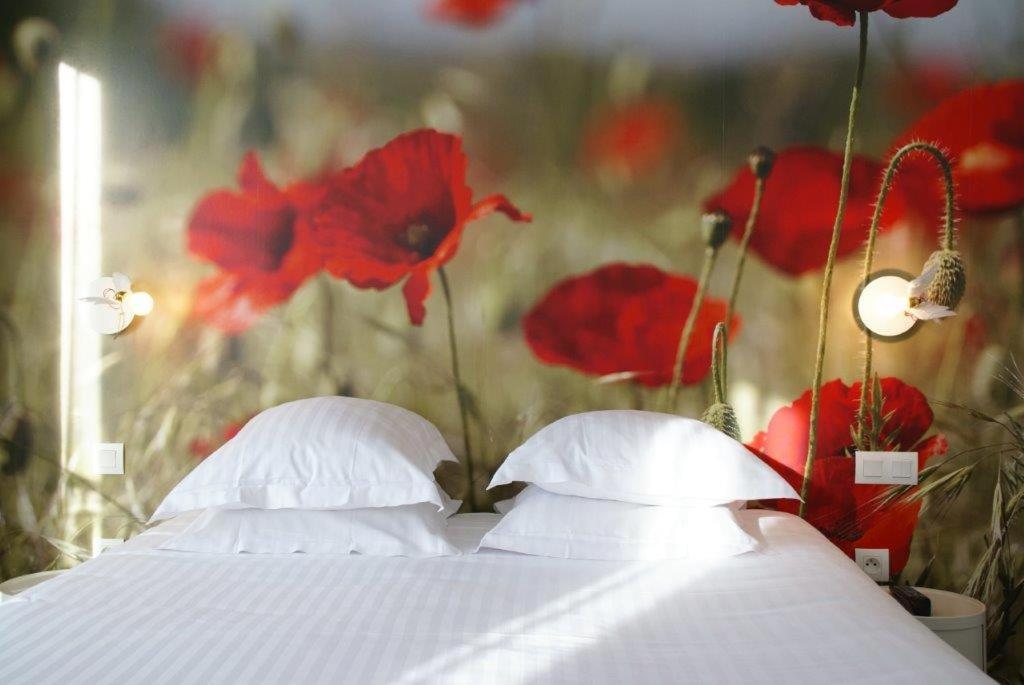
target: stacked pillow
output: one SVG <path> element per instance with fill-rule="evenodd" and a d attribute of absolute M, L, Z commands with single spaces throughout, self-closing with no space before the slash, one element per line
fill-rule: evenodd
<path fill-rule="evenodd" d="M 757 549 L 757 542 L 738 523 L 735 512 L 746 500 L 800 498 L 788 483 L 741 444 L 700 421 L 667 414 L 626 410 L 588 412 L 563 418 L 542 429 L 509 455 L 490 483 L 491 488 L 516 481 L 529 483 L 494 529 L 483 538 L 480 547 L 555 557 L 597 559 L 640 559 L 705 558 L 727 556 Z"/>
<path fill-rule="evenodd" d="M 179 535 L 164 544 L 161 548 L 187 551 L 280 553 L 289 552 L 430 556 L 458 553 L 444 535 L 446 517 L 457 510 L 459 503 L 449 500 L 432 476 L 441 461 L 456 461 L 441 435 L 431 423 L 404 408 L 369 400 L 344 397 L 321 397 L 287 403 L 267 410 L 250 420 L 240 432 L 191 472 L 167 496 L 150 519 L 155 522 L 194 510 L 205 510 Z"/>

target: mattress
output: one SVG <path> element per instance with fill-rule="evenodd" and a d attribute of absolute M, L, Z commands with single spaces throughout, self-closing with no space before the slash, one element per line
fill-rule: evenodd
<path fill-rule="evenodd" d="M 465 555 L 424 559 L 357 556 L 193 554 L 152 549 L 187 522 L 179 517 L 0 605 L 0 683 L 430 683 L 966 683 L 993 682 L 908 614 L 808 524 L 790 515 L 754 510 L 742 512 L 742 524 L 761 539 L 763 550 L 713 562 L 609 562 L 551 559 L 500 552 L 470 553 L 497 515 L 469 514 L 451 518 L 451 535 Z"/>

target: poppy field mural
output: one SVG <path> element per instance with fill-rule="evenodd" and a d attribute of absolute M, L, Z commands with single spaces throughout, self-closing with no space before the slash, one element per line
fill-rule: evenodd
<path fill-rule="evenodd" d="M 973 593 L 989 602 L 992 668 L 1013 674 L 1023 661 L 1024 567 L 1020 567 L 1024 394 L 1024 25 L 1024 3 L 942 0 L 762 0 L 743 17 L 716 2 L 702 19 L 674 3 L 585 3 L 575 12 L 556 0 L 430 0 L 402 3 L 282 3 L 272 12 L 242 11 L 228 3 L 135 1 L 100 12 L 101 3 L 14 2 L 0 17 L 0 578 L 76 563 L 90 554 L 93 540 L 136 534 L 167 489 L 263 409 L 295 398 L 339 394 L 393 402 L 437 424 L 461 463 L 444 466 L 438 478 L 466 509 L 487 510 L 510 491 L 486 492 L 487 481 L 510 450 L 554 419 L 579 411 L 628 407 L 702 417 L 725 411 L 744 444 L 806 495 L 804 508 L 761 502 L 803 516 L 843 552 L 884 546 L 902 580 Z M 67 203 L 61 194 L 59 62 L 97 78 L 103 97 L 97 237 L 87 243 L 101 276 L 121 271 L 156 301 L 153 312 L 116 337 L 93 337 L 87 358 L 73 350 L 87 332 L 63 326 L 77 252 L 65 250 Z M 921 322 L 913 336 L 895 343 L 865 340 L 852 312 L 866 257 L 870 272 L 889 268 L 929 278 L 914 306 L 943 305 L 950 316 Z M 855 449 L 917 451 L 922 483 L 906 490 L 853 484 Z M 123 479 L 95 478 L 86 467 L 85 415 L 100 440 L 125 443 L 127 471 Z M 79 381 L 100 389 L 101 408 L 86 412 L 73 391 Z M 947 215 L 943 159 L 952 177 L 953 211 Z M 891 158 L 907 144 L 919 144 L 890 170 Z M 728 374 L 711 364 L 728 347 Z"/>

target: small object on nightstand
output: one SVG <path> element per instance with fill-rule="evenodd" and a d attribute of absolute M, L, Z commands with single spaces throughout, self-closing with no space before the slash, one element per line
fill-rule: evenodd
<path fill-rule="evenodd" d="M 984 671 L 987 660 L 985 624 L 986 620 L 986 606 L 975 598 L 947 591 L 918 587 L 914 589 L 929 600 L 931 607 L 931 616 L 915 616 L 919 621 L 958 652 Z"/>
<path fill-rule="evenodd" d="M 931 603 L 930 599 L 912 586 L 899 586 L 890 586 L 890 594 L 908 611 L 915 616 L 931 616 Z"/>

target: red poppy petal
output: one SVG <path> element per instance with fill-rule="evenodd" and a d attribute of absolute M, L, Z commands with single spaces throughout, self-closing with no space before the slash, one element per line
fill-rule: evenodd
<path fill-rule="evenodd" d="M 934 457 L 942 456 L 948 453 L 949 449 L 949 443 L 947 437 L 943 434 L 939 433 L 928 438 L 917 445 L 915 449 L 918 453 L 918 467 L 919 471 L 926 467 L 928 461 Z"/>
<path fill-rule="evenodd" d="M 686 316 L 692 305 L 697 286 L 695 279 L 667 273 L 652 266 L 615 263 L 603 266 L 589 273 L 569 278 L 557 283 L 523 318 L 524 336 L 533 353 L 543 362 L 567 366 L 590 375 L 632 374 L 633 380 L 651 387 L 666 385 L 671 381 L 678 342 Z M 687 385 L 701 381 L 709 372 L 711 340 L 715 324 L 725 317 L 726 302 L 707 297 L 696 322 L 693 335 L 685 354 L 683 381 Z M 736 334 L 741 323 L 735 315 L 730 326 L 730 338 Z"/>
<path fill-rule="evenodd" d="M 267 179 L 257 154 L 253 151 L 249 151 L 243 157 L 238 172 L 238 184 L 244 193 L 276 195 L 280 193 L 277 187 Z"/>
<path fill-rule="evenodd" d="M 838 545 L 841 541 L 859 538 L 864 533 L 857 515 L 857 501 L 855 497 L 855 460 L 845 456 L 829 456 L 818 459 L 814 462 L 811 485 L 806 512 L 806 520 L 817 528 Z"/>
<path fill-rule="evenodd" d="M 593 172 L 609 172 L 628 180 L 648 174 L 658 169 L 666 160 L 676 144 L 680 134 L 682 116 L 677 107 L 671 103 L 650 99 L 644 99 L 616 106 L 599 112 L 587 126 L 583 139 L 580 155 L 582 166 Z"/>
<path fill-rule="evenodd" d="M 449 234 L 460 229 L 470 211 L 471 191 L 465 184 L 466 159 L 458 137 L 429 130 L 418 130 L 398 136 L 382 148 L 371 151 L 355 166 L 327 180 L 328 189 L 314 220 L 315 237 L 324 253 L 326 267 L 336 277 L 350 279 L 356 286 L 382 288 L 394 284 L 423 262 L 430 259 Z"/>
<path fill-rule="evenodd" d="M 160 28 L 159 41 L 165 55 L 165 66 L 190 87 L 194 87 L 200 80 L 203 74 L 216 57 L 216 37 L 210 27 L 196 20 L 182 20 L 169 23 Z"/>
<path fill-rule="evenodd" d="M 1007 210 L 1024 204 L 1024 80 L 1011 80 L 969 89 L 944 101 L 909 127 L 894 143 L 893 150 L 915 140 L 933 141 L 953 157 L 959 207 L 968 212 L 990 212 Z M 908 159 L 904 165 L 905 183 L 914 184 L 915 192 L 929 200 L 928 213 L 933 220 L 939 217 L 943 209 L 938 175 L 933 163 L 925 159 Z"/>
<path fill-rule="evenodd" d="M 465 225 L 472 221 L 482 218 L 496 211 L 504 214 L 515 222 L 532 222 L 532 215 L 528 213 L 523 213 L 502 194 L 493 194 L 479 201 L 472 206 L 464 221 L 450 231 L 436 248 L 433 256 L 421 264 L 426 265 L 427 261 L 434 266 L 439 267 L 451 259 L 457 251 Z"/>
<path fill-rule="evenodd" d="M 846 8 L 836 7 L 829 3 L 812 0 L 807 0 L 806 3 L 813 17 L 820 20 L 829 21 L 840 26 L 853 26 L 855 23 L 856 15 L 854 10 Z"/>
<path fill-rule="evenodd" d="M 304 214 L 300 214 L 293 224 L 294 240 L 291 250 L 286 254 L 279 269 L 268 276 L 286 289 L 293 291 L 297 289 L 309 278 L 318 272 L 323 266 L 322 257 L 313 238 L 310 217 Z"/>
<path fill-rule="evenodd" d="M 212 442 L 204 438 L 195 438 L 189 442 L 188 447 L 189 452 L 194 458 L 199 460 L 204 459 L 212 453 L 215 449 Z"/>
<path fill-rule="evenodd" d="M 328 215 L 320 214 L 317 218 L 315 233 L 324 255 L 324 266 L 330 274 L 337 278 L 347 280 L 359 288 L 385 289 L 393 285 L 409 274 L 411 269 L 417 262 L 415 257 L 402 254 L 405 259 L 393 258 L 398 255 L 383 256 L 373 237 L 359 231 L 347 232 L 332 230 L 330 238 L 325 242 L 321 221 Z"/>
<path fill-rule="evenodd" d="M 512 0 L 436 0 L 426 7 L 428 15 L 436 19 L 447 21 L 474 28 L 482 28 L 495 22 L 503 16 L 512 4 Z"/>
<path fill-rule="evenodd" d="M 827 259 L 838 200 L 842 167 L 842 155 L 815 147 L 793 147 L 778 153 L 771 177 L 766 184 L 757 225 L 751 238 L 750 249 L 771 265 L 789 275 L 797 276 L 823 267 Z M 862 248 L 874 209 L 874 204 L 883 170 L 881 163 L 855 155 L 851 168 L 848 201 L 837 253 L 840 258 L 858 252 Z M 706 211 L 725 210 L 741 227 L 747 221 L 753 201 L 755 179 L 752 171 L 744 165 L 726 188 L 704 202 Z M 897 185 L 892 192 L 881 221 L 882 231 L 893 227 L 906 213 L 907 198 L 902 188 Z M 739 239 L 741 232 L 734 232 L 734 238 Z"/>
<path fill-rule="evenodd" d="M 898 18 L 921 17 L 934 17 L 947 11 L 957 4 L 957 0 L 776 0 L 777 4 L 788 5 L 801 4 L 807 6 L 813 16 L 818 19 L 829 21 L 841 26 L 854 26 L 857 11 L 873 11 L 881 9 L 891 16 Z"/>
<path fill-rule="evenodd" d="M 890 550 L 891 573 L 898 573 L 906 563 L 920 505 L 900 501 L 881 506 L 881 498 L 890 486 L 854 485 L 855 460 L 846 455 L 852 448 L 851 429 L 854 425 L 860 393 L 859 383 L 849 388 L 837 380 L 822 385 L 818 441 L 807 504 L 807 519 L 852 558 L 855 548 L 884 548 Z M 768 428 L 755 436 L 749 447 L 797 489 L 802 485 L 810 409 L 810 394 L 808 390 L 789 406 L 777 411 L 769 422 Z M 882 436 L 895 439 L 897 449 L 908 449 L 930 427 L 932 412 L 921 392 L 895 378 L 882 378 L 881 383 L 884 396 L 883 415 L 889 416 Z M 948 445 L 944 436 L 936 435 L 916 445 L 921 468 L 930 457 L 946 452 Z"/>
<path fill-rule="evenodd" d="M 784 477 L 789 473 L 798 474 L 797 482 L 802 483 L 808 443 L 811 393 L 809 389 L 790 405 L 777 410 L 770 420 L 766 430 L 754 436 L 750 446 L 765 456 L 765 460 Z M 848 396 L 848 388 L 839 379 L 822 384 L 820 393 L 819 418 L 816 459 L 844 454 L 851 441 L 850 430 L 856 411 Z"/>
<path fill-rule="evenodd" d="M 424 269 L 417 269 L 410 274 L 403 287 L 402 292 L 406 301 L 408 314 L 412 324 L 417 326 L 421 325 L 425 317 L 425 302 L 431 290 L 430 275 L 432 270 Z"/>
<path fill-rule="evenodd" d="M 496 211 L 503 213 L 515 222 L 532 222 L 532 215 L 522 212 L 516 207 L 503 195 L 496 194 L 487 197 L 472 206 L 464 221 L 450 231 L 436 248 L 433 255 L 428 261 L 435 266 L 441 266 L 454 256 L 458 248 L 465 225 L 470 222 L 484 217 Z"/>
<path fill-rule="evenodd" d="M 418 326 L 425 314 L 423 302 L 429 291 L 429 273 L 455 256 L 466 223 L 498 210 L 516 221 L 530 221 L 530 215 L 520 211 L 502 195 L 492 195 L 472 205 L 470 188 L 465 184 L 466 160 L 459 137 L 426 129 L 403 134 L 382 147 L 367 154 L 357 165 L 328 179 L 323 197 L 318 199 L 313 224 L 314 237 L 324 255 L 324 265 L 332 275 L 348 280 L 358 287 L 384 289 L 408 277 L 404 290 L 411 319 Z"/>
<path fill-rule="evenodd" d="M 262 316 L 264 308 L 257 307 L 245 291 L 244 277 L 226 272 L 221 272 L 200 282 L 197 287 L 193 312 L 209 325 L 226 333 L 235 334 L 244 332 Z"/>
<path fill-rule="evenodd" d="M 496 211 L 504 214 L 510 219 L 517 222 L 532 222 L 532 214 L 520 210 L 502 194 L 492 194 L 474 203 L 466 219 L 467 222 L 476 220 L 484 217 Z"/>
<path fill-rule="evenodd" d="M 222 433 L 222 437 L 225 442 L 235 437 L 254 415 L 250 415 L 250 416 L 231 423 L 224 427 Z"/>
<path fill-rule="evenodd" d="M 234 334 L 243 332 L 256 322 L 266 311 L 288 300 L 295 291 L 320 268 L 319 255 L 307 248 L 301 248 L 290 251 L 281 270 L 273 273 L 222 271 L 201 281 L 197 288 L 194 306 L 194 313 L 208 324 L 224 332 Z"/>
<path fill-rule="evenodd" d="M 906 451 L 916 444 L 927 431 L 933 422 L 934 415 L 923 393 L 916 388 L 896 378 L 887 377 L 880 380 L 883 399 L 881 416 L 888 417 L 882 431 L 882 437 L 886 444 L 891 444 L 893 449 Z M 859 405 L 861 383 L 857 382 L 849 390 L 849 402 L 853 405 Z"/>
<path fill-rule="evenodd" d="M 878 501 L 863 503 L 858 511 L 858 518 L 863 533 L 854 540 L 838 539 L 833 541 L 852 559 L 857 548 L 878 549 L 888 549 L 890 553 L 890 574 L 894 576 L 902 571 L 909 559 L 910 549 L 921 505 L 920 501 L 910 503 L 902 499 L 880 508 Z M 854 491 L 872 486 L 856 485 Z"/>
<path fill-rule="evenodd" d="M 894 18 L 928 18 L 937 16 L 953 8 L 959 0 L 891 0 L 881 9 Z"/>
<path fill-rule="evenodd" d="M 238 179 L 245 189 L 241 193 L 225 190 L 214 191 L 201 199 L 197 204 L 190 218 L 187 230 L 188 250 L 193 254 L 208 260 L 227 270 L 236 271 L 273 271 L 279 268 L 294 242 L 293 225 L 297 213 L 286 197 L 264 177 L 255 154 L 249 153 L 242 159 Z"/>

